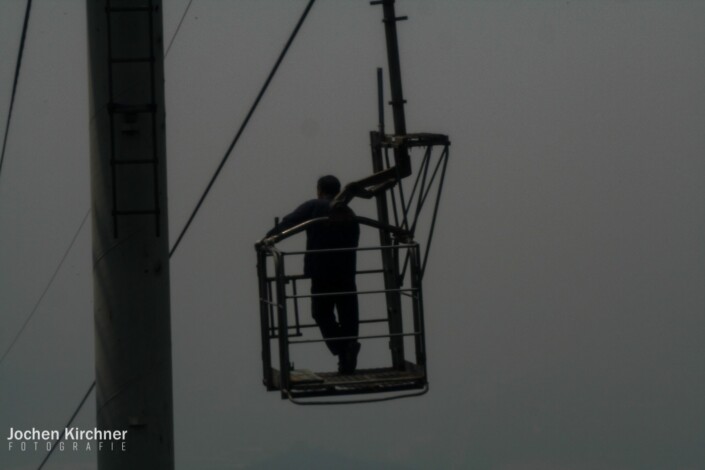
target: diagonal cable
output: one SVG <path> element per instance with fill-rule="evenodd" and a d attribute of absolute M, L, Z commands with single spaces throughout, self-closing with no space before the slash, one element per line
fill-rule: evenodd
<path fill-rule="evenodd" d="M 71 427 L 71 425 L 94 388 L 95 386 L 95 381 L 93 381 L 84 396 L 79 405 L 69 420 L 65 427 L 60 438 L 56 440 L 39 466 L 37 470 L 41 470 L 52 454 L 58 445 L 58 444 L 64 437 L 67 429 Z"/>
<path fill-rule="evenodd" d="M 288 51 L 292 43 L 309 12 L 315 0 L 309 0 L 307 5 L 278 58 L 250 109 L 233 140 L 227 150 L 196 206 L 178 237 L 170 252 L 170 255 L 174 253 L 192 222 L 222 169 L 250 120 L 260 101 Z"/>
<path fill-rule="evenodd" d="M 23 26 L 18 55 L 16 65 L 10 103 L 3 141 L 2 150 L 0 154 L 0 173 L 1 175 L 2 165 L 4 160 L 8 137 L 12 114 L 17 88 L 18 81 L 21 65 L 28 26 L 32 0 L 28 0 L 26 8 Z"/>
<path fill-rule="evenodd" d="M 86 213 L 80 225 L 74 235 L 68 247 L 64 253 L 60 261 L 46 286 L 44 290 L 35 304 L 32 310 L 25 320 L 9 346 L 0 358 L 0 364 L 3 362 L 18 340 L 40 305 L 43 299 L 49 290 L 67 257 L 75 243 L 87 219 L 90 212 L 90 208 Z"/>
<path fill-rule="evenodd" d="M 187 6 L 182 15 L 175 31 L 165 52 L 164 53 L 164 59 L 167 56 L 181 27 L 193 1 L 194 0 L 189 0 Z"/>

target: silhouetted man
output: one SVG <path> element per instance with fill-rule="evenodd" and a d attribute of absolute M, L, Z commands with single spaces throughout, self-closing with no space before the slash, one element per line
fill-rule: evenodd
<path fill-rule="evenodd" d="M 337 338 L 358 336 L 359 324 L 358 303 L 355 278 L 356 270 L 356 250 L 342 250 L 319 253 L 305 253 L 304 258 L 304 275 L 311 278 L 312 315 L 320 329 L 330 351 L 339 358 L 339 373 L 352 374 L 356 367 L 360 344 L 356 339 L 334 340 Z M 307 229 L 306 251 L 357 247 L 359 242 L 359 226 L 355 220 L 353 211 L 346 206 L 333 209 L 330 202 L 340 191 L 340 182 L 334 175 L 320 177 L 317 184 L 317 198 L 304 203 L 291 213 L 284 217 L 278 226 L 268 232 L 268 236 L 275 234 L 311 219 L 330 216 L 330 220 L 314 224 Z M 338 315 L 336 320 L 335 309 Z"/>

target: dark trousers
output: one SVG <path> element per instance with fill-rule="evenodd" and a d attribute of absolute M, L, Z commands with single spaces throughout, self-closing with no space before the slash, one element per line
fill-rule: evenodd
<path fill-rule="evenodd" d="M 311 294 L 331 294 L 312 297 L 312 315 L 320 329 L 324 339 L 332 339 L 325 342 L 329 349 L 334 355 L 338 355 L 345 351 L 349 344 L 356 342 L 356 339 L 346 340 L 331 340 L 335 338 L 357 336 L 359 329 L 359 315 L 357 294 L 334 294 L 338 292 L 353 292 L 357 290 L 354 279 L 350 281 L 330 279 L 320 279 L 312 278 Z M 337 320 L 334 311 L 338 313 Z"/>

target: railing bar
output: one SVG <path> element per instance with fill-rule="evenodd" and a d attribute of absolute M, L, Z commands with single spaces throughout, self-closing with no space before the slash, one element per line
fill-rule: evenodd
<path fill-rule="evenodd" d="M 359 323 L 379 323 L 385 322 L 389 321 L 385 318 L 381 318 L 379 319 L 360 320 Z M 319 326 L 316 324 L 302 324 L 298 327 L 302 329 L 307 328 L 316 328 Z M 296 329 L 296 327 L 294 326 L 288 326 L 288 329 Z"/>
<path fill-rule="evenodd" d="M 288 334 L 287 336 L 288 338 L 295 337 L 301 337 L 305 335 L 302 333 L 295 333 L 293 334 Z M 278 339 L 279 337 L 278 333 L 272 333 L 269 338 L 270 340 L 273 339 Z"/>
<path fill-rule="evenodd" d="M 310 277 L 301 274 L 299 275 L 294 275 L 284 276 L 283 279 L 284 281 L 309 279 Z M 377 274 L 385 272 L 383 269 L 375 269 L 373 270 L 366 270 L 356 271 L 356 275 L 373 274 Z M 276 281 L 276 277 L 272 276 L 273 277 L 267 277 L 267 281 Z"/>
<path fill-rule="evenodd" d="M 382 269 L 372 269 L 368 270 L 361 270 L 356 272 L 356 274 L 371 274 L 382 273 L 385 271 Z"/>
<path fill-rule="evenodd" d="M 385 335 L 354 336 L 321 339 L 309 340 L 289 341 L 289 345 L 297 344 L 312 343 L 316 343 L 334 341 L 341 341 L 367 339 L 375 339 L 395 337 L 418 336 L 422 333 L 418 332 L 414 332 L 412 333 L 397 333 Z"/>
<path fill-rule="evenodd" d="M 322 293 L 314 294 L 305 294 L 293 296 L 285 296 L 286 299 L 310 298 L 315 297 L 320 297 L 338 295 L 365 294 L 387 293 L 390 292 L 413 292 L 419 290 L 416 288 L 408 288 L 404 289 L 384 289 L 380 290 L 360 291 L 353 291 L 331 292 Z"/>
<path fill-rule="evenodd" d="M 308 250 L 289 252 L 279 251 L 282 256 L 294 255 L 298 255 L 312 253 L 337 252 L 344 251 L 367 251 L 389 249 L 412 248 L 418 245 L 415 243 L 413 244 L 401 244 L 384 246 L 364 247 L 333 248 L 327 249 L 312 250 Z"/>

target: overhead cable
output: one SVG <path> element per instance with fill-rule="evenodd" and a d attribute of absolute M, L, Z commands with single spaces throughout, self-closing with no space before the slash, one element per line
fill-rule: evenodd
<path fill-rule="evenodd" d="M 167 48 L 164 53 L 164 59 L 168 55 L 169 51 L 170 50 L 186 16 L 190 8 L 193 1 L 194 0 L 189 0 L 188 4 L 181 17 L 174 34 L 173 35 Z"/>
<path fill-rule="evenodd" d="M 81 401 L 66 425 L 59 439 L 56 440 L 53 444 L 38 468 L 38 470 L 41 470 L 52 454 L 54 450 L 58 447 L 58 444 L 64 437 L 67 429 L 70 428 L 73 422 L 95 386 L 95 381 L 93 381 Z"/>
<path fill-rule="evenodd" d="M 178 237 L 170 252 L 170 255 L 174 253 L 192 222 L 223 167 L 241 136 L 249 121 L 288 51 L 299 30 L 307 16 L 315 0 L 309 0 L 307 5 L 300 18 L 268 76 L 244 120 L 222 159 L 196 206 Z"/>
<path fill-rule="evenodd" d="M 21 327 L 8 347 L 0 358 L 0 364 L 2 363 L 12 349 L 30 321 L 40 305 L 44 297 L 53 283 L 63 264 L 67 258 L 69 253 L 74 245 L 87 219 L 90 212 L 90 208 L 84 216 L 82 221 L 75 233 L 68 247 L 64 253 L 49 281 L 34 306 L 32 310 L 25 320 Z"/>
<path fill-rule="evenodd" d="M 23 26 L 18 55 L 16 65 L 12 90 L 5 130 L 3 141 L 2 150 L 0 154 L 0 175 L 1 173 L 2 167 L 4 160 L 8 137 L 12 114 L 16 93 L 19 75 L 23 54 L 31 7 L 32 0 L 28 0 L 26 8 Z"/>

